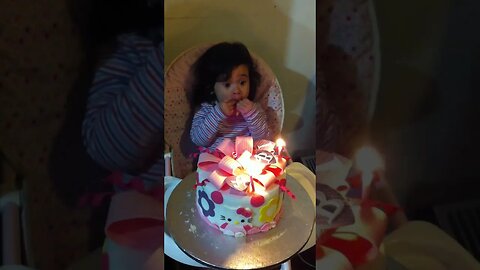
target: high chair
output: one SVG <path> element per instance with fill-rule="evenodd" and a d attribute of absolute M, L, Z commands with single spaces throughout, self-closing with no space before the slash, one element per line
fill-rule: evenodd
<path fill-rule="evenodd" d="M 189 132 L 190 128 L 191 108 L 189 99 L 192 95 L 190 88 L 192 80 L 191 68 L 199 56 L 205 52 L 212 44 L 206 44 L 194 47 L 182 53 L 171 63 L 166 72 L 164 119 L 166 149 L 171 150 L 166 152 L 165 157 L 166 166 L 165 189 L 165 215 L 168 199 L 172 191 L 182 178 L 194 171 L 193 159 L 188 156 L 188 152 L 193 153 L 195 148 L 190 140 Z M 259 57 L 251 53 L 258 70 L 261 76 L 261 80 L 254 101 L 260 104 L 267 114 L 267 122 L 274 138 L 279 135 L 283 125 L 284 115 L 284 106 L 282 94 L 280 86 L 276 77 L 268 65 Z M 205 267 L 192 259 L 181 251 L 169 235 L 165 233 L 164 240 L 165 254 L 182 263 L 201 267 Z M 281 265 L 281 269 L 290 269 L 290 260 Z"/>
<path fill-rule="evenodd" d="M 164 109 L 165 141 L 167 145 L 166 149 L 170 149 L 172 175 L 179 178 L 182 178 L 194 170 L 192 160 L 189 156 L 190 153 L 197 152 L 190 138 L 189 132 L 190 128 L 191 107 L 190 103 L 192 78 L 191 67 L 199 56 L 205 52 L 212 44 L 196 46 L 184 52 L 175 59 L 173 61 L 167 69 L 165 77 L 165 102 Z M 279 134 L 283 126 L 284 114 L 284 109 L 283 98 L 280 86 L 276 77 L 268 65 L 258 56 L 252 54 L 258 71 L 262 76 L 254 101 L 260 104 L 267 114 L 267 122 L 273 138 Z"/>

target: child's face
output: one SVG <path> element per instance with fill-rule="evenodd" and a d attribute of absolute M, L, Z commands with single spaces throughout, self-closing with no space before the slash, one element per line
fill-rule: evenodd
<path fill-rule="evenodd" d="M 239 65 L 233 69 L 230 77 L 227 81 L 221 82 L 216 82 L 214 86 L 214 90 L 219 103 L 235 103 L 239 101 L 248 97 L 249 93 L 249 85 L 250 87 L 248 67 L 245 65 Z"/>

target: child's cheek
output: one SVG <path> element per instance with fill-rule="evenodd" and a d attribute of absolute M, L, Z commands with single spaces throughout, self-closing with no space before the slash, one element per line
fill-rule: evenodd
<path fill-rule="evenodd" d="M 242 95 L 243 93 L 243 98 L 247 98 L 249 94 L 249 89 L 247 86 L 244 90 L 243 88 Z"/>
<path fill-rule="evenodd" d="M 218 101 L 221 102 L 225 102 L 227 100 L 227 96 L 223 93 L 218 93 L 216 96 Z"/>

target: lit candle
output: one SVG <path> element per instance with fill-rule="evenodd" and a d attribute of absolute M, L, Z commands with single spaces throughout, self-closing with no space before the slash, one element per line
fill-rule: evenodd
<path fill-rule="evenodd" d="M 282 139 L 280 138 L 276 140 L 276 144 L 277 148 L 278 156 L 279 161 L 281 161 L 282 157 L 282 153 L 283 149 L 285 146 L 285 141 Z"/>
<path fill-rule="evenodd" d="M 380 156 L 376 150 L 372 147 L 368 146 L 365 146 L 358 150 L 355 156 L 356 167 L 360 169 L 362 178 L 362 199 L 366 199 L 375 174 L 375 171 L 384 167 L 383 162 Z"/>
<path fill-rule="evenodd" d="M 165 168 L 165 176 L 172 176 L 172 173 L 171 168 L 172 170 L 171 161 L 171 153 L 169 152 L 164 154 Z"/>

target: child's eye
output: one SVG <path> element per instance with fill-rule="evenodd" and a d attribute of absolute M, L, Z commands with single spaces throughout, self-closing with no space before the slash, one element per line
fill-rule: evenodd
<path fill-rule="evenodd" d="M 246 84 L 248 82 L 246 81 L 241 81 L 240 83 L 242 86 Z"/>
<path fill-rule="evenodd" d="M 228 88 L 232 85 L 230 83 L 226 83 L 223 85 L 227 88 Z"/>

